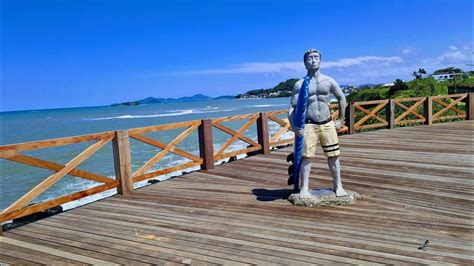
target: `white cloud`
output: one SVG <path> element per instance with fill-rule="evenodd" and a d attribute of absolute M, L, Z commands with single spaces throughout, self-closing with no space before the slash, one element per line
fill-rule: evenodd
<path fill-rule="evenodd" d="M 192 74 L 242 74 L 255 73 L 253 74 L 262 73 L 266 74 L 285 73 L 290 73 L 303 74 L 306 72 L 303 62 L 277 62 L 273 63 L 259 62 L 253 63 L 243 63 L 229 68 L 217 69 L 197 70 L 181 72 L 179 73 Z M 344 58 L 334 61 L 322 61 L 321 68 L 324 69 L 338 68 L 338 69 L 368 64 L 374 65 L 383 64 L 396 64 L 403 63 L 403 58 L 396 56 L 389 57 L 367 56 L 360 56 L 362 57 Z"/>
<path fill-rule="evenodd" d="M 472 63 L 473 59 L 472 49 L 470 45 L 457 46 L 451 45 L 441 54 L 428 58 L 415 58 L 411 55 L 408 60 L 400 56 L 390 56 L 386 57 L 369 55 L 363 56 L 346 58 L 330 61 L 323 60 L 321 64 L 324 73 L 326 73 L 342 83 L 350 82 L 356 84 L 366 83 L 369 78 L 372 83 L 387 82 L 392 81 L 398 78 L 408 80 L 412 77 L 412 73 L 420 68 L 425 68 L 429 74 L 438 69 L 454 66 L 466 69 L 466 63 Z M 248 62 L 225 68 L 221 68 L 162 73 L 167 75 L 171 74 L 208 75 L 233 74 L 255 74 L 267 77 L 277 76 L 292 77 L 301 77 L 306 74 L 306 70 L 302 61 L 296 61 L 294 62 Z M 405 48 L 410 50 L 411 53 L 415 48 Z M 405 50 L 400 53 L 407 54 Z"/>
<path fill-rule="evenodd" d="M 336 61 L 331 61 L 324 63 L 323 61 L 321 64 L 321 68 L 331 68 L 346 67 L 350 67 L 358 65 L 361 65 L 369 63 L 374 64 L 394 64 L 403 63 L 403 59 L 401 57 L 397 56 L 388 57 L 366 56 L 361 56 L 363 57 L 350 58 L 346 58 L 340 59 Z"/>
<path fill-rule="evenodd" d="M 256 73 L 268 73 L 291 72 L 299 72 L 302 68 L 304 69 L 302 62 L 280 62 L 274 63 L 257 62 L 253 63 L 245 63 L 237 65 L 235 67 L 219 69 L 195 70 L 182 72 L 180 73 L 197 74 L 233 74 Z"/>
<path fill-rule="evenodd" d="M 385 78 L 389 79 L 402 78 L 409 78 L 413 72 L 420 68 L 425 68 L 429 73 L 439 69 L 454 66 L 462 68 L 466 68 L 465 64 L 472 62 L 473 58 L 471 50 L 467 45 L 460 49 L 453 45 L 450 45 L 447 50 L 440 55 L 435 57 L 415 60 L 395 65 L 379 65 L 376 67 L 366 65 L 347 74 L 350 77 L 354 77 L 355 75 L 372 78 Z"/>
<path fill-rule="evenodd" d="M 450 49 L 432 61 L 437 62 L 441 63 L 465 63 L 469 61 L 472 61 L 472 51 L 470 51 L 469 47 L 465 46 L 464 46 L 462 50 L 459 49 L 455 46 L 452 45 L 448 48 Z"/>
<path fill-rule="evenodd" d="M 411 47 L 408 47 L 402 50 L 402 54 L 412 54 L 415 50 L 415 49 Z"/>

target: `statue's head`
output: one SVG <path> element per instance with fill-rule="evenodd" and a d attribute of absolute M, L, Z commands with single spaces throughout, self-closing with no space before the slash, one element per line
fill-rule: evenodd
<path fill-rule="evenodd" d="M 310 49 L 306 51 L 304 55 L 304 63 L 307 70 L 311 70 L 311 69 L 315 70 L 319 69 L 320 66 L 321 54 L 318 50 L 314 49 Z"/>

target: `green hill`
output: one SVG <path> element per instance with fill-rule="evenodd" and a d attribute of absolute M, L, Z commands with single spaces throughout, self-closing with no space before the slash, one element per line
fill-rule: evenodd
<path fill-rule="evenodd" d="M 274 87 L 273 88 L 265 89 L 259 89 L 247 91 L 246 93 L 240 94 L 235 97 L 237 98 L 267 98 L 284 97 L 288 97 L 292 95 L 292 90 L 294 85 L 297 81 L 299 79 L 293 78 L 280 83 Z"/>
<path fill-rule="evenodd" d="M 397 79 L 394 86 L 390 87 L 384 87 L 381 85 L 377 85 L 371 88 L 366 87 L 350 94 L 346 99 L 350 102 L 367 101 L 374 100 L 402 98 L 419 97 L 427 96 L 446 95 L 448 94 L 448 86 L 454 86 L 454 80 L 438 81 L 431 77 L 427 77 L 429 78 L 417 79 L 407 82 Z M 459 77 L 456 81 L 456 86 L 474 87 L 474 78 L 469 77 L 463 78 Z"/>

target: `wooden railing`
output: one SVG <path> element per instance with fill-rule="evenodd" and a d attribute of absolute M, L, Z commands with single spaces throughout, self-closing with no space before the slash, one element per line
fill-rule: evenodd
<path fill-rule="evenodd" d="M 439 122 L 447 120 L 460 119 L 473 120 L 473 105 L 474 97 L 472 92 L 468 94 L 462 94 L 438 96 L 406 98 L 350 103 L 346 111 L 346 125 L 349 129 L 347 133 L 352 134 L 359 131 L 364 131 L 379 128 L 394 128 L 397 126 L 404 126 L 422 124 L 432 125 L 435 122 Z"/>
<path fill-rule="evenodd" d="M 282 138 L 291 129 L 286 116 L 287 110 L 275 111 L 177 123 L 64 138 L 0 146 L 0 158 L 30 166 L 46 169 L 55 172 L 0 213 L 0 222 L 11 220 L 111 189 L 117 189 L 118 194 L 132 193 L 134 183 L 158 176 L 198 166 L 202 169 L 213 169 L 215 161 L 246 153 L 255 152 L 265 154 L 269 153 L 271 147 L 289 144 L 293 142 L 293 137 Z M 339 130 L 340 134 L 353 134 L 360 131 L 401 126 L 414 125 L 422 123 L 429 125 L 433 123 L 453 119 L 474 119 L 474 93 L 442 96 L 396 99 L 350 103 L 345 111 L 345 125 Z M 66 175 L 70 175 L 99 182 L 98 186 L 42 202 L 31 204 L 37 197 L 60 180 Z M 102 175 L 78 169 L 80 165 L 110 141 L 112 141 L 115 174 L 115 179 Z M 60 164 L 23 154 L 22 152 L 89 142 L 94 142 L 66 164 Z M 132 157 L 130 139 L 161 150 L 133 172 L 131 164 Z M 157 170 L 151 169 L 169 153 L 185 158 L 188 162 Z M 198 130 L 199 156 L 176 146 L 191 135 Z M 168 130 L 181 131 L 176 137 L 166 143 L 145 134 L 164 132 Z M 219 147 L 214 150 L 213 129 L 231 136 Z M 249 145 L 242 149 L 227 151 L 238 139 Z M 330 107 L 332 119 L 336 120 L 339 115 L 338 105 L 333 103 Z M 257 141 L 247 135 L 249 129 L 256 124 Z M 223 123 L 235 123 L 236 121 L 245 122 L 237 130 Z M 269 129 L 270 122 L 279 127 L 275 133 L 270 136 Z"/>
<path fill-rule="evenodd" d="M 405 125 L 419 123 L 426 123 L 426 117 L 424 113 L 420 111 L 428 97 L 418 97 L 414 98 L 410 98 L 390 100 L 391 113 L 399 114 L 394 116 L 394 125 Z"/>
<path fill-rule="evenodd" d="M 355 113 L 355 122 L 354 126 L 355 130 L 359 130 L 376 128 L 385 127 L 388 125 L 387 119 L 381 115 L 382 111 L 389 113 L 385 110 L 389 100 L 379 100 L 375 101 L 358 102 L 354 103 Z"/>
<path fill-rule="evenodd" d="M 162 125 L 134 129 L 128 130 L 128 137 L 153 146 L 162 150 L 151 157 L 148 161 L 132 174 L 133 183 L 181 170 L 201 165 L 203 161 L 202 157 L 197 156 L 178 148 L 177 145 L 189 136 L 192 132 L 196 131 L 201 124 L 200 120 L 186 122 Z M 154 171 L 149 172 L 150 169 L 170 152 L 187 159 L 191 161 L 184 163 L 178 165 Z M 177 129 L 184 129 L 184 130 L 168 143 L 164 143 L 160 141 L 144 135 L 145 133 L 160 132 Z"/>
<path fill-rule="evenodd" d="M 121 179 L 115 180 L 108 177 L 77 169 L 79 165 L 95 153 L 107 143 L 115 138 L 115 132 L 106 132 L 102 133 L 73 137 L 56 139 L 1 146 L 0 147 L 0 158 L 31 166 L 46 169 L 55 172 L 1 212 L 0 218 L 0 222 L 24 216 L 56 206 L 88 196 L 102 192 L 110 189 L 119 187 Z M 65 175 L 70 175 L 102 183 L 102 185 L 51 200 L 31 205 L 28 205 L 35 199 L 53 185 L 62 179 Z M 64 165 L 30 156 L 28 156 L 20 153 L 22 152 L 87 142 L 95 142 Z M 1 185 L 6 187 L 6 184 Z"/>
<path fill-rule="evenodd" d="M 286 133 L 292 131 L 291 127 L 288 121 L 288 119 L 282 119 L 277 116 L 282 115 L 287 116 L 287 110 L 278 110 L 280 111 L 267 112 L 266 115 L 268 119 L 274 123 L 276 123 L 279 127 L 278 131 L 269 139 L 269 146 L 272 147 L 288 144 L 293 142 L 293 138 L 281 139 L 281 137 Z"/>
<path fill-rule="evenodd" d="M 455 95 L 451 95 L 431 97 L 432 98 L 433 110 L 436 112 L 433 112 L 432 119 L 434 121 L 440 121 L 450 119 L 457 119 L 466 117 L 466 112 L 458 109 L 458 104 L 459 104 L 468 97 L 468 94 L 457 94 Z M 440 107 L 436 109 L 435 107 Z"/>
<path fill-rule="evenodd" d="M 249 114 L 243 115 L 233 116 L 218 118 L 211 120 L 212 126 L 217 129 L 232 136 L 215 152 L 214 160 L 219 160 L 259 150 L 263 147 L 261 145 L 248 137 L 244 134 L 250 127 L 256 123 L 260 116 L 260 114 Z M 229 147 L 235 142 L 240 139 L 250 145 L 250 146 L 244 149 L 237 150 L 226 152 Z M 239 120 L 248 120 L 236 131 L 228 127 L 223 125 L 224 122 L 236 121 Z"/>

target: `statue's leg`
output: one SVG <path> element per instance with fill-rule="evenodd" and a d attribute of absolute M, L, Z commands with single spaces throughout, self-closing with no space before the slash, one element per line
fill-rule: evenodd
<path fill-rule="evenodd" d="M 311 161 L 309 158 L 303 157 L 301 164 L 299 176 L 300 176 L 300 184 L 301 186 L 299 196 L 300 194 L 300 198 L 308 198 L 312 195 L 309 192 L 309 179 L 311 167 Z"/>
<path fill-rule="evenodd" d="M 342 196 L 346 196 L 347 194 L 343 188 L 341 179 L 340 170 L 339 156 L 336 156 L 332 157 L 328 157 L 328 163 L 333 179 L 333 188 L 335 193 L 338 197 Z"/>

